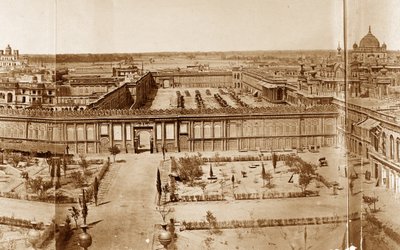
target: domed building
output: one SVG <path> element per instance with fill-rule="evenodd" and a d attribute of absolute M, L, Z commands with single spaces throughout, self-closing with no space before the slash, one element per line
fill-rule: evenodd
<path fill-rule="evenodd" d="M 368 63 L 371 65 L 375 65 L 385 61 L 387 57 L 386 44 L 384 43 L 381 45 L 378 39 L 372 34 L 371 30 L 371 26 L 369 26 L 369 30 L 367 34 L 361 39 L 359 44 L 355 43 L 353 45 L 353 49 L 351 58 L 356 61 L 363 63 Z"/>

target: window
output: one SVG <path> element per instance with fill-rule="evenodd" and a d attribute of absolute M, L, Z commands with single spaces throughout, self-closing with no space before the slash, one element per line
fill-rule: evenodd
<path fill-rule="evenodd" d="M 221 138 L 221 133 L 222 135 L 221 130 L 221 126 L 219 124 L 215 124 L 217 125 L 214 125 L 214 138 Z"/>
<path fill-rule="evenodd" d="M 167 124 L 165 125 L 166 131 L 166 139 L 173 139 L 175 138 L 174 134 L 175 136 L 174 128 L 174 124 L 170 123 L 172 124 Z"/>
<path fill-rule="evenodd" d="M 184 123 L 180 124 L 180 133 L 183 134 L 187 134 L 188 132 L 188 124 L 187 123 Z"/>
<path fill-rule="evenodd" d="M 206 138 L 210 138 L 212 137 L 211 126 L 209 125 L 205 125 L 204 128 L 204 137 Z"/>
<path fill-rule="evenodd" d="M 195 125 L 194 128 L 194 137 L 197 138 L 201 138 L 201 129 L 200 125 Z"/>
<path fill-rule="evenodd" d="M 156 132 L 157 140 L 161 140 L 162 138 L 162 126 L 161 124 L 157 124 L 156 127 Z"/>
<path fill-rule="evenodd" d="M 390 159 L 394 159 L 394 152 L 395 148 L 393 135 L 391 135 L 390 138 Z"/>
<path fill-rule="evenodd" d="M 102 124 L 100 127 L 100 135 L 104 136 L 107 135 L 108 135 L 108 125 L 106 124 Z"/>
<path fill-rule="evenodd" d="M 122 125 L 118 124 L 117 124 L 113 126 L 113 134 L 114 140 L 118 141 L 122 140 Z"/>

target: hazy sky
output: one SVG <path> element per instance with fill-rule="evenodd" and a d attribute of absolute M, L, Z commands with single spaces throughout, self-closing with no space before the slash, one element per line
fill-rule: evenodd
<path fill-rule="evenodd" d="M 90 53 L 113 52 L 187 51 L 255 50 L 318 49 L 336 49 L 338 41 L 343 41 L 342 28 L 342 0 L 163 0 L 0 0 L 0 49 L 8 44 L 19 49 L 21 53 Z M 372 25 L 372 30 L 381 42 L 385 41 L 390 49 L 400 49 L 400 1 L 392 0 L 349 0 L 349 47 L 368 32 L 368 25 Z"/>

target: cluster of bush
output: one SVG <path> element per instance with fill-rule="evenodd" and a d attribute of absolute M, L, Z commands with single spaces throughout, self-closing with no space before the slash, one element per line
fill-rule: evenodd
<path fill-rule="evenodd" d="M 224 200 L 224 196 L 222 195 L 217 194 L 213 195 L 186 195 L 180 196 L 180 201 L 185 202 L 205 201 L 222 201 Z"/>
<path fill-rule="evenodd" d="M 204 102 L 202 98 L 201 94 L 199 90 L 195 90 L 195 99 L 197 107 L 198 108 L 205 108 Z"/>
<path fill-rule="evenodd" d="M 306 192 L 264 192 L 262 196 L 263 199 L 269 199 L 286 198 L 290 198 L 309 197 L 314 197 L 319 196 L 319 191 L 308 191 Z"/>
<path fill-rule="evenodd" d="M 12 217 L 0 216 L 0 224 L 6 225 L 19 227 L 32 228 L 32 224 L 30 220 L 20 219 Z M 37 225 L 37 229 L 39 229 L 39 230 L 44 228 L 44 224 L 41 222 L 40 221 Z"/>
<path fill-rule="evenodd" d="M 347 222 L 347 216 L 327 216 L 325 217 L 319 217 L 297 218 L 273 219 L 240 220 L 222 221 L 217 221 L 215 227 L 221 229 L 246 228 L 268 227 L 281 226 L 307 225 L 326 224 Z M 196 222 L 198 221 L 183 221 L 182 224 L 186 230 L 206 230 L 210 229 L 210 224 L 204 221 Z M 351 220 L 358 217 L 357 213 L 349 215 Z"/>
<path fill-rule="evenodd" d="M 374 216 L 374 215 L 367 213 L 365 217 L 366 221 L 367 221 L 376 226 L 379 231 L 375 233 L 377 233 L 380 231 L 382 231 L 389 237 L 398 244 L 400 244 L 400 233 L 394 230 L 390 227 L 386 225 L 385 225 Z"/>
<path fill-rule="evenodd" d="M 214 97 L 219 104 L 220 106 L 224 108 L 229 107 L 228 103 L 227 105 L 226 99 L 225 101 L 219 94 L 214 94 Z"/>
<path fill-rule="evenodd" d="M 249 105 L 243 102 L 238 95 L 235 95 L 237 94 L 233 91 L 229 91 L 229 93 L 232 99 L 234 99 L 237 104 L 242 107 L 249 107 Z"/>
<path fill-rule="evenodd" d="M 61 203 L 74 203 L 76 198 L 65 196 L 59 193 L 43 193 L 42 195 L 32 194 L 28 194 L 26 195 L 20 194 L 13 192 L 0 192 L 0 197 L 15 199 L 18 199 L 32 201 L 36 201 L 45 202 L 56 203 L 60 204 Z"/>
<path fill-rule="evenodd" d="M 184 108 L 184 97 L 185 96 L 181 95 L 180 91 L 176 91 L 177 101 L 177 108 Z"/>
<path fill-rule="evenodd" d="M 227 162 L 252 161 L 259 161 L 261 160 L 260 156 L 250 155 L 243 155 L 239 156 L 235 156 L 233 157 L 227 156 L 222 156 L 204 157 L 202 158 L 204 162 Z M 264 160 L 270 160 L 271 158 L 271 156 L 264 156 Z"/>
<path fill-rule="evenodd" d="M 234 196 L 236 200 L 246 200 L 259 199 L 260 197 L 259 193 L 235 193 Z"/>

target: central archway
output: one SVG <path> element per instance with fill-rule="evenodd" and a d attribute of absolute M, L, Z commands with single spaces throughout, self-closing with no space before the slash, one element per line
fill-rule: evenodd
<path fill-rule="evenodd" d="M 152 146 L 151 144 L 153 143 L 152 136 L 152 129 L 150 128 L 138 128 L 140 129 L 135 129 L 135 142 L 136 140 L 135 146 L 138 153 L 146 151 L 152 151 Z"/>

